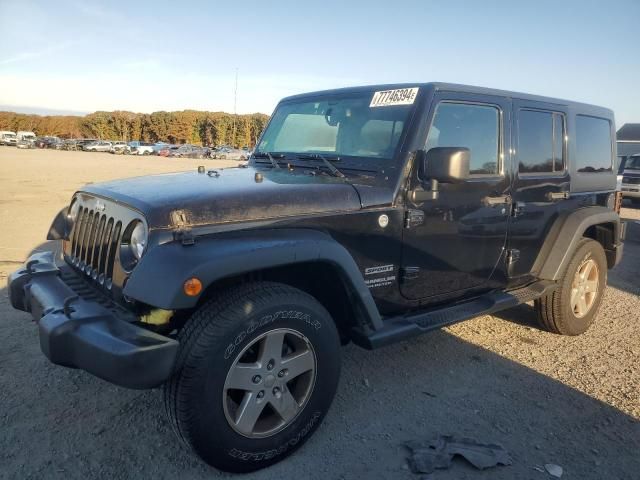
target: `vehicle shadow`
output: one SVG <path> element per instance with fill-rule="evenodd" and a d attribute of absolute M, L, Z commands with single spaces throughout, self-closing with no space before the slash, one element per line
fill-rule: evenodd
<path fill-rule="evenodd" d="M 560 464 L 571 478 L 596 479 L 606 478 L 633 479 L 639 470 L 640 426 L 638 419 L 547 376 L 442 330 L 372 352 L 350 345 L 342 349 L 343 371 L 337 396 L 325 423 L 301 450 L 288 459 L 264 471 L 244 476 L 249 479 L 301 478 L 326 479 L 349 478 L 419 479 L 405 468 L 404 441 L 446 434 L 474 437 L 480 441 L 501 443 L 513 456 L 513 465 L 479 472 L 457 459 L 451 469 L 436 473 L 438 479 L 487 479 L 542 478 L 533 468 L 546 463 Z M 129 478 L 135 476 L 166 478 L 224 478 L 229 477 L 201 463 L 180 444 L 164 416 L 161 390 L 136 391 L 115 387 L 86 373 L 51 365 L 39 350 L 37 331 L 28 314 L 12 310 L 4 289 L 0 291 L 0 314 L 4 329 L 0 350 L 1 373 L 0 378 L 0 463 L 7 478 Z M 513 318 L 528 325 L 530 314 L 525 305 L 512 311 Z M 524 344 L 520 347 L 548 354 L 544 346 Z M 5 276 L 9 267 L 0 265 Z"/>

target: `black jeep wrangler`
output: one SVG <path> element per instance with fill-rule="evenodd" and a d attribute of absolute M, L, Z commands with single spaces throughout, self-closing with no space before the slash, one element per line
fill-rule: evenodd
<path fill-rule="evenodd" d="M 222 470 L 240 472 L 258 469 L 279 461 L 301 446 L 321 423 L 334 397 L 340 371 L 340 344 L 351 341 L 369 350 L 453 323 L 534 300 L 542 327 L 557 334 L 578 335 L 587 330 L 597 313 L 607 282 L 607 271 L 620 261 L 624 227 L 617 212 L 614 118 L 610 109 L 510 92 L 439 83 L 358 87 L 293 96 L 280 101 L 246 167 L 209 169 L 89 185 L 77 193 L 54 220 L 48 239 L 62 239 L 62 257 L 38 253 L 8 279 L 11 304 L 37 320 L 42 351 L 54 363 L 84 370 L 115 384 L 132 388 L 163 387 L 167 414 L 178 436 L 206 462 Z"/>

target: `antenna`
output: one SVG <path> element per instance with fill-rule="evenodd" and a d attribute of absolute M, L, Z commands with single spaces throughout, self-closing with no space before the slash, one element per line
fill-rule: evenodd
<path fill-rule="evenodd" d="M 237 108 L 237 98 L 238 76 L 238 69 L 236 66 L 235 72 L 235 76 L 234 97 L 234 109 L 232 135 L 232 146 L 235 147 L 236 131 Z"/>

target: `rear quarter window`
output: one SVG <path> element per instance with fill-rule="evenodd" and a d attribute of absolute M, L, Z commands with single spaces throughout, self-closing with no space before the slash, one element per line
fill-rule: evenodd
<path fill-rule="evenodd" d="M 601 118 L 582 115 L 576 115 L 576 170 L 581 173 L 589 173 L 612 172 L 613 164 L 611 130 L 611 126 L 609 120 Z"/>

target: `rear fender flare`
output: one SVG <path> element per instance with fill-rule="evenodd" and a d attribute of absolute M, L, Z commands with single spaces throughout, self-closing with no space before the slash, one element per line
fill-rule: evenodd
<path fill-rule="evenodd" d="M 549 232 L 532 270 L 541 279 L 558 281 L 561 277 L 562 273 L 572 257 L 578 243 L 590 226 L 609 224 L 614 224 L 613 241 L 617 242 L 620 237 L 621 222 L 617 213 L 604 207 L 595 206 L 583 208 L 569 213 L 556 219 Z"/>

